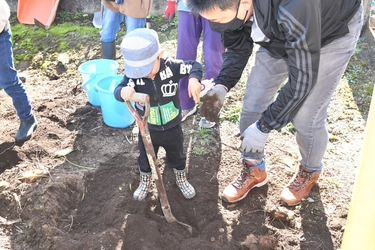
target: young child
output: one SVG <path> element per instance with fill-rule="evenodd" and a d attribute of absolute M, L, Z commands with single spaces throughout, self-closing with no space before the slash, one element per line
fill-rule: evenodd
<path fill-rule="evenodd" d="M 182 119 L 179 95 L 178 83 L 181 78 L 185 76 L 189 76 L 189 95 L 193 97 L 195 101 L 199 101 L 201 86 L 200 81 L 202 77 L 202 68 L 201 64 L 195 61 L 188 61 L 176 60 L 169 58 L 162 58 L 164 51 L 160 48 L 157 34 L 154 30 L 143 28 L 130 31 L 124 38 L 121 44 L 121 50 L 124 58 L 125 74 L 124 78 L 114 91 L 115 98 L 120 101 L 128 101 L 134 92 L 145 93 L 150 96 L 150 114 L 148 118 L 149 130 L 156 156 L 160 145 L 165 149 L 168 162 L 174 171 L 176 179 L 176 183 L 185 198 L 188 199 L 195 197 L 195 188 L 187 181 L 185 168 L 186 162 L 186 156 L 183 150 L 183 132 L 180 124 Z M 140 183 L 133 196 L 137 200 L 144 200 L 149 192 L 151 179 L 151 171 L 142 139 L 139 134 L 138 141 L 138 145 L 140 152 L 138 159 L 140 171 Z M 136 103 L 135 107 L 139 114 L 143 115 L 145 106 L 141 103 Z"/>

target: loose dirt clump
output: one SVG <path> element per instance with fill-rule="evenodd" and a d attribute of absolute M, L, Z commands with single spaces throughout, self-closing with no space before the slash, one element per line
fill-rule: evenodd
<path fill-rule="evenodd" d="M 235 204 L 228 204 L 220 200 L 221 191 L 236 177 L 240 169 L 238 114 L 233 107 L 241 107 L 243 84 L 239 84 L 228 96 L 221 123 L 210 130 L 198 130 L 199 113 L 195 115 L 182 124 L 185 137 L 184 143 L 188 159 L 189 179 L 196 189 L 197 195 L 191 200 L 185 200 L 174 181 L 173 171 L 169 168 L 163 149 L 158 153 L 159 163 L 172 212 L 177 219 L 194 227 L 192 235 L 178 223 L 168 223 L 163 216 L 155 185 L 145 201 L 141 202 L 133 200 L 133 193 L 139 182 L 137 162 L 137 131 L 134 124 L 124 129 L 113 128 L 104 124 L 100 107 L 89 105 L 82 85 L 82 79 L 77 69 L 80 64 L 89 60 L 100 58 L 99 37 L 97 33 L 97 39 L 88 41 L 77 51 L 74 46 L 67 48 L 68 63 L 57 58 L 64 52 L 41 51 L 29 61 L 20 61 L 16 66 L 26 78 L 25 86 L 30 96 L 39 125 L 32 139 L 22 145 L 14 145 L 13 137 L 18 128 L 19 123 L 10 99 L 4 92 L 0 90 L 0 249 L 28 249 L 150 249 L 157 250 L 226 249 L 338 249 L 341 243 L 362 145 L 368 108 L 360 91 L 360 84 L 374 77 L 370 70 L 375 67 L 373 47 L 362 41 L 361 53 L 356 54 L 356 60 L 360 60 L 363 67 L 358 75 L 355 88 L 347 78 L 343 79 L 332 100 L 327 120 L 330 134 L 330 141 L 324 159 L 325 168 L 317 185 L 312 190 L 311 197 L 298 206 L 287 208 L 279 205 L 279 194 L 297 169 L 299 153 L 291 126 L 279 131 L 273 131 L 266 146 L 266 158 L 269 181 L 267 185 L 251 191 L 247 198 Z M 162 45 L 172 57 L 175 53 L 175 41 L 167 41 Z M 123 73 L 122 60 L 118 49 L 119 74 Z M 70 154 L 57 154 L 65 149 Z M 15 43 L 15 54 L 19 49 Z"/>

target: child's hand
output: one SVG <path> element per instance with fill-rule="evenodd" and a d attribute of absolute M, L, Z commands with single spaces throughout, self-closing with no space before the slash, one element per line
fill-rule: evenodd
<path fill-rule="evenodd" d="M 188 90 L 189 95 L 190 99 L 192 96 L 195 102 L 199 102 L 200 100 L 201 85 L 198 79 L 196 78 L 191 78 L 189 79 Z"/>
<path fill-rule="evenodd" d="M 129 101 L 133 93 L 135 93 L 135 91 L 133 87 L 128 86 L 121 88 L 121 98 L 125 101 Z"/>

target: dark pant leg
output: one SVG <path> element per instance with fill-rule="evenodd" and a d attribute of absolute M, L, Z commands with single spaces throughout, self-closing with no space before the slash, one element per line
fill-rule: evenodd
<path fill-rule="evenodd" d="M 184 140 L 183 136 L 183 132 L 181 126 L 181 124 L 178 124 L 178 125 L 166 131 L 165 130 L 166 134 L 164 138 L 163 143 L 161 146 L 165 149 L 168 162 L 171 168 L 175 168 L 177 170 L 181 170 L 185 169 L 186 165 L 186 154 L 184 153 L 183 140 Z"/>
<path fill-rule="evenodd" d="M 152 172 L 151 171 L 150 165 L 148 160 L 146 151 L 142 138 L 140 131 L 138 134 L 138 146 L 140 153 L 138 159 L 138 164 L 141 172 L 148 173 Z M 157 138 L 153 138 L 153 132 L 155 131 L 150 131 L 150 134 L 153 145 L 154 150 L 156 157 L 158 152 L 159 147 L 157 143 Z"/>

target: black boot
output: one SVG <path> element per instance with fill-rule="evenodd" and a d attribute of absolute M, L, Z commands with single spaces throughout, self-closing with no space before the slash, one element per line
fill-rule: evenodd
<path fill-rule="evenodd" d="M 115 41 L 111 42 L 101 42 L 101 48 L 102 58 L 105 59 L 110 59 L 115 60 L 116 58 L 116 48 Z"/>
<path fill-rule="evenodd" d="M 21 121 L 19 129 L 15 137 L 16 144 L 17 143 L 21 143 L 26 141 L 30 139 L 33 133 L 37 127 L 37 122 L 33 114 L 31 117 L 26 120 Z"/>

